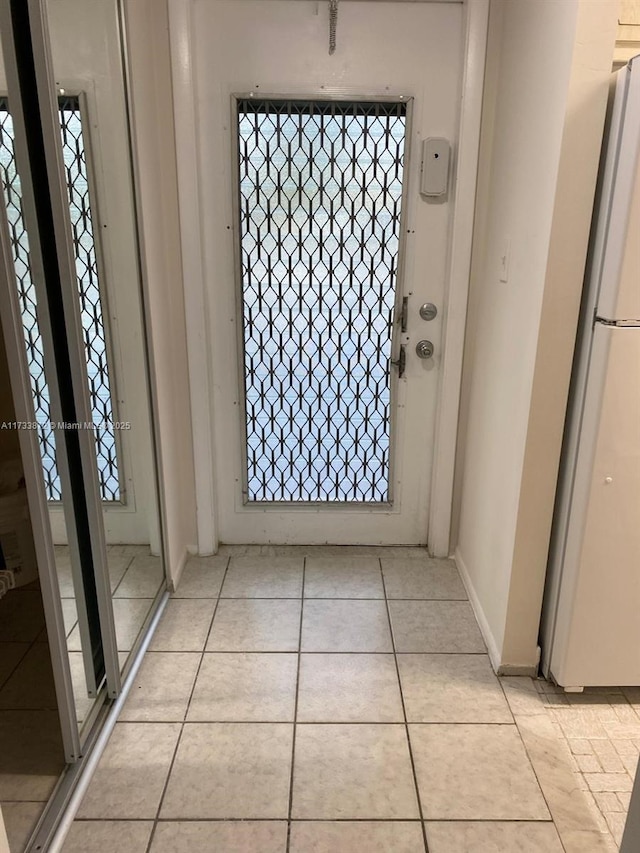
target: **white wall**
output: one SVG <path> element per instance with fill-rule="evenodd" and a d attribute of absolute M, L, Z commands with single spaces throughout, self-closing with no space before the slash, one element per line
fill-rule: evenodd
<path fill-rule="evenodd" d="M 159 444 L 161 489 L 166 538 L 168 573 L 173 585 L 177 582 L 188 552 L 196 550 L 196 512 L 185 316 L 182 279 L 179 221 L 167 8 L 166 0 L 125 0 L 134 132 L 134 156 L 137 162 L 137 183 L 142 253 L 150 333 L 151 367 L 156 389 L 157 435 Z"/>
<path fill-rule="evenodd" d="M 458 479 L 459 522 L 456 555 L 496 666 L 513 671 L 534 669 L 550 524 L 575 330 L 616 25 L 616 4 L 605 0 L 492 0 L 479 187 L 464 381 Z M 500 281 L 500 256 L 509 249 L 508 283 Z"/>

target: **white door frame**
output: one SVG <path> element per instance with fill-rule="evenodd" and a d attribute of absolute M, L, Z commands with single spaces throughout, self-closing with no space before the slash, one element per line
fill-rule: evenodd
<path fill-rule="evenodd" d="M 466 0 L 466 25 L 454 204 L 443 322 L 443 353 L 438 395 L 428 530 L 429 552 L 435 556 L 449 556 L 455 458 L 473 230 L 489 6 L 490 0 Z M 209 363 L 209 326 L 204 272 L 200 185 L 198 170 L 197 93 L 193 70 L 192 0 L 168 0 L 170 37 L 184 291 L 186 313 L 194 462 L 196 487 L 198 550 L 200 554 L 213 554 L 218 546 L 214 483 L 212 387 Z"/>

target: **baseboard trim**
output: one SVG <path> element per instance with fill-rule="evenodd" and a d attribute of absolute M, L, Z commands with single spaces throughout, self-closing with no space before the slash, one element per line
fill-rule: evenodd
<path fill-rule="evenodd" d="M 185 549 L 174 571 L 168 571 L 168 587 L 170 592 L 175 592 L 178 587 L 187 561 L 191 555 L 187 549 Z"/>
<path fill-rule="evenodd" d="M 534 665 L 503 664 L 499 666 L 496 672 L 501 676 L 522 676 L 537 677 L 538 673 L 538 667 Z"/>
<path fill-rule="evenodd" d="M 507 674 L 501 672 L 502 667 L 501 656 L 498 646 L 476 592 L 463 558 L 457 546 L 454 553 L 454 559 L 460 574 L 472 607 L 488 650 L 489 657 L 493 668 L 496 674 Z"/>

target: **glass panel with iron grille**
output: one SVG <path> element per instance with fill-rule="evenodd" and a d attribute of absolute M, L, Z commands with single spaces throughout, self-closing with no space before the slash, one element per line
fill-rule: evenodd
<path fill-rule="evenodd" d="M 390 362 L 398 260 L 406 122 L 406 102 L 301 101 L 247 98 L 238 100 L 239 202 L 246 425 L 246 500 L 250 502 L 385 502 L 389 501 L 390 417 Z"/>
<path fill-rule="evenodd" d="M 120 501 L 121 497 L 111 391 L 102 301 L 100 293 L 80 104 L 79 97 L 65 97 L 59 99 L 60 119 L 76 264 L 94 426 L 101 497 L 105 501 Z M 28 239 L 23 219 L 19 176 L 16 170 L 13 139 L 13 125 L 6 98 L 0 98 L 0 169 L 11 232 L 11 237 L 36 415 L 47 495 L 49 500 L 61 500 L 60 483 L 56 466 L 54 441 L 50 425 L 49 397 L 44 371 L 42 344 L 38 327 L 35 292 L 30 271 Z"/>

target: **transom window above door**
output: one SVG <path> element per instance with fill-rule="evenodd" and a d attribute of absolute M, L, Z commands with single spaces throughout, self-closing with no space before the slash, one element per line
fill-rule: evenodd
<path fill-rule="evenodd" d="M 242 97 L 236 98 L 238 167 L 239 275 L 244 416 L 244 497 L 246 502 L 388 503 L 391 499 L 390 459 L 393 436 L 391 363 L 399 265 L 405 146 L 408 105 L 405 101 L 292 100 Z"/>

